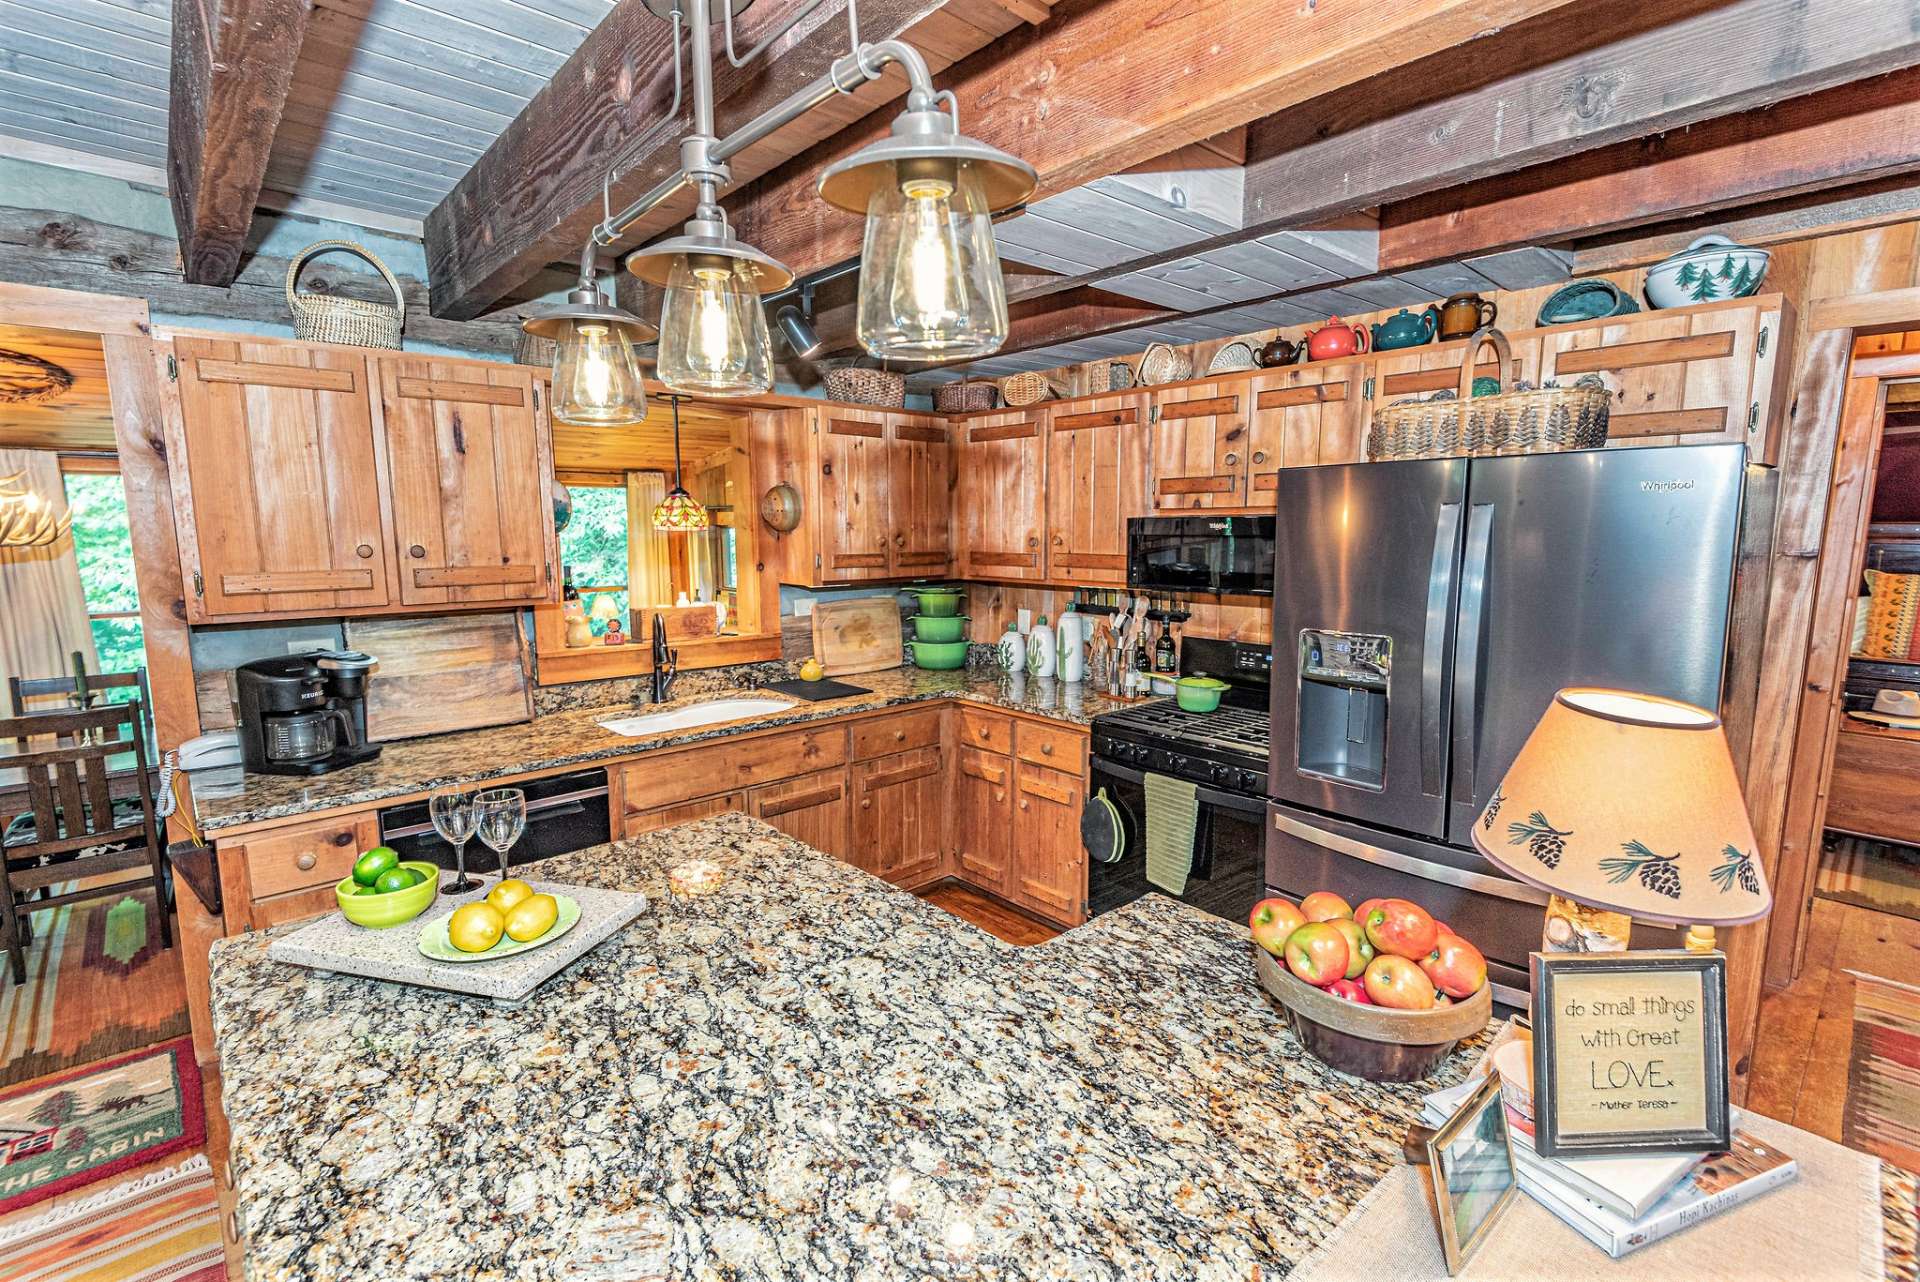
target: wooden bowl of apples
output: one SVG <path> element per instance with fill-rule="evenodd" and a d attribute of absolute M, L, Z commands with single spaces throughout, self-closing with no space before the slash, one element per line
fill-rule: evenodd
<path fill-rule="evenodd" d="M 1339 897 L 1320 891 L 1296 905 L 1285 899 L 1265 899 L 1255 906 L 1251 920 L 1255 968 L 1263 987 L 1281 1007 L 1289 1027 L 1309 1052 L 1337 1070 L 1375 1082 L 1412 1082 L 1426 1078 L 1462 1040 L 1483 1031 L 1491 1017 L 1492 999 L 1481 954 L 1408 900 L 1372 900 L 1352 910 Z"/>

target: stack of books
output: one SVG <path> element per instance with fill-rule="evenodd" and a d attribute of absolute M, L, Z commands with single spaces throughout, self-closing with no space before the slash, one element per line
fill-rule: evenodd
<path fill-rule="evenodd" d="M 1705 1220 L 1795 1179 L 1798 1172 L 1794 1159 L 1736 1129 L 1730 1151 L 1724 1152 L 1557 1159 L 1538 1156 L 1529 1126 L 1508 1109 L 1516 1178 L 1525 1192 L 1615 1259 Z M 1463 1084 L 1425 1096 L 1424 1121 L 1437 1128 L 1480 1082 L 1476 1076 Z M 1736 1109 L 1732 1118 L 1737 1128 L 1741 1116 Z"/>

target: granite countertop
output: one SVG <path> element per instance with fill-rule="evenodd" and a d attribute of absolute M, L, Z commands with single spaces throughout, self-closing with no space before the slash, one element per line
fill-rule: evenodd
<path fill-rule="evenodd" d="M 736 813 L 533 865 L 540 878 L 646 892 L 653 906 L 637 921 L 511 1010 L 473 999 L 294 969 L 265 958 L 272 931 L 220 941 L 211 954 L 213 1004 L 248 1278 L 858 1280 L 919 1278 L 1219 1280 L 1279 1276 L 1329 1233 L 1393 1163 L 1423 1091 L 1457 1080 L 1465 1053 L 1420 1087 L 1375 1085 L 1338 1074 L 1305 1054 L 1256 983 L 1243 928 L 1154 895 L 1034 948 L 1015 950 L 956 917 Z M 726 871 L 716 891 L 691 897 L 669 889 L 667 870 L 698 857 Z"/>
<path fill-rule="evenodd" d="M 1067 685 L 1054 678 L 1018 677 L 975 671 L 935 672 L 903 667 L 844 678 L 872 690 L 869 694 L 796 705 L 771 715 L 637 737 L 614 734 L 596 723 L 609 718 L 661 711 L 758 693 L 747 689 L 724 690 L 642 707 L 601 707 L 553 713 L 522 723 L 387 743 L 376 761 L 319 776 L 245 775 L 241 789 L 231 795 L 195 798 L 196 817 L 203 834 L 320 810 L 366 805 L 451 784 L 474 784 L 509 775 L 570 766 L 773 727 L 937 699 L 959 699 L 1082 725 L 1124 704 L 1085 685 Z"/>

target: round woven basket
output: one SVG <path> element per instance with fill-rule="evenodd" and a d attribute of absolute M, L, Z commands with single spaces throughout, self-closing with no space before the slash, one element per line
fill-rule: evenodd
<path fill-rule="evenodd" d="M 1141 357 L 1138 374 L 1141 384 L 1150 386 L 1183 380 L 1191 376 L 1193 369 L 1190 353 L 1162 342 L 1150 344 Z"/>
<path fill-rule="evenodd" d="M 1008 407 L 1022 407 L 1053 398 L 1059 394 L 1052 381 L 1039 371 L 1025 371 L 1003 378 L 999 384 L 1002 399 Z"/>
<path fill-rule="evenodd" d="M 846 366 L 827 371 L 822 380 L 829 399 L 849 403 L 895 408 L 903 407 L 905 399 L 904 377 L 891 371 L 859 366 Z"/>
<path fill-rule="evenodd" d="M 405 304 L 400 284 L 384 263 L 367 249 L 350 241 L 331 240 L 314 243 L 301 251 L 290 261 L 285 288 L 296 337 L 302 340 L 398 350 L 401 346 Z M 296 281 L 311 258 L 332 251 L 351 253 L 376 268 L 394 295 L 393 303 L 375 302 L 329 295 L 296 293 Z"/>
<path fill-rule="evenodd" d="M 1225 345 L 1215 354 L 1208 367 L 1208 375 L 1252 370 L 1259 367 L 1252 344 L 1244 341 L 1236 340 Z"/>
<path fill-rule="evenodd" d="M 936 408 L 943 413 L 959 413 L 983 411 L 994 408 L 998 388 L 990 381 L 967 381 L 963 380 L 940 385 L 935 391 Z"/>

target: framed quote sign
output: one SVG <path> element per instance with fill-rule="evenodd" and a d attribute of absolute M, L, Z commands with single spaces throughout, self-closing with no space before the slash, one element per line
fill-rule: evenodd
<path fill-rule="evenodd" d="M 1602 954 L 1532 954 L 1536 1149 L 1547 1158 L 1653 1151 L 1716 1151 L 1730 1145 L 1724 955 L 1671 951 Z"/>

